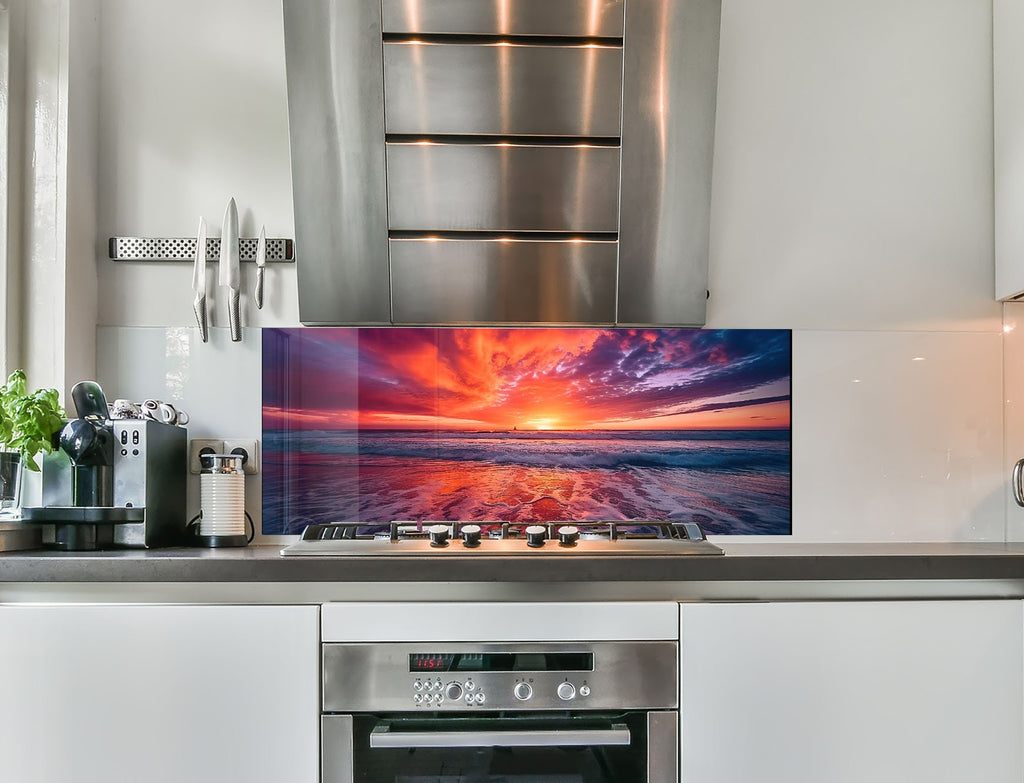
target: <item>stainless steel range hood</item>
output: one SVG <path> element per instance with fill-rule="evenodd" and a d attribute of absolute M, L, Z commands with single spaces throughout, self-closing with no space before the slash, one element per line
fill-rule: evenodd
<path fill-rule="evenodd" d="M 721 0 L 283 0 L 300 316 L 306 325 L 513 323 L 702 325 L 705 318 L 709 212 Z"/>

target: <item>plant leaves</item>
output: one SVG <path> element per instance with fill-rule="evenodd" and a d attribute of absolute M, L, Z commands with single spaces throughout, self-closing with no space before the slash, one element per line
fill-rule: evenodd
<path fill-rule="evenodd" d="M 23 370 L 18 369 L 11 374 L 6 384 L 0 387 L 0 443 L 10 450 L 20 452 L 25 466 L 30 470 L 39 472 L 40 468 L 35 458 L 39 453 L 50 454 L 53 450 L 53 436 L 63 427 L 65 414 L 59 403 L 59 395 L 56 389 L 47 388 L 28 393 L 26 376 Z"/>

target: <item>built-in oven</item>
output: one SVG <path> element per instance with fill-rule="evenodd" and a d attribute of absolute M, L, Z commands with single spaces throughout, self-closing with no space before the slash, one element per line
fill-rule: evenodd
<path fill-rule="evenodd" d="M 673 640 L 577 642 L 448 643 L 438 642 L 326 643 L 322 645 L 322 773 L 324 783 L 675 783 L 678 779 L 678 643 Z"/>

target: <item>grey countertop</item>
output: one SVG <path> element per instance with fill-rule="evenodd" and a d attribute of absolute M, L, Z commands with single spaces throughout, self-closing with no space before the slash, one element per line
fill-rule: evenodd
<path fill-rule="evenodd" d="M 732 582 L 904 580 L 1024 581 L 1024 543 L 844 544 L 754 543 L 721 543 L 725 556 L 676 556 L 670 557 L 580 556 L 549 558 L 524 555 L 446 557 L 416 556 L 280 557 L 280 544 L 214 550 L 180 548 L 89 552 L 27 551 L 0 554 L 0 583 L 20 582 L 216 583 L 276 582 L 387 583 L 481 583 Z"/>

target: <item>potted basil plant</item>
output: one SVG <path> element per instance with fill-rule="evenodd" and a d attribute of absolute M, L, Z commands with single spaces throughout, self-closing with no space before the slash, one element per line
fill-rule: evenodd
<path fill-rule="evenodd" d="M 20 489 L 22 472 L 26 468 L 37 473 L 41 469 L 35 458 L 41 453 L 48 454 L 54 450 L 54 437 L 63 427 L 65 413 L 59 403 L 57 390 L 49 388 L 28 392 L 26 373 L 19 369 L 12 372 L 6 383 L 0 387 L 0 513 L 16 514 L 20 508 Z"/>

